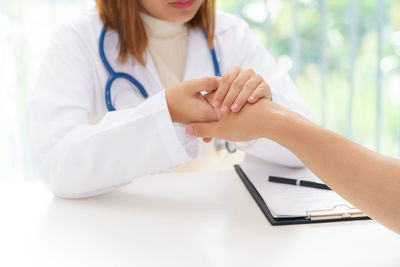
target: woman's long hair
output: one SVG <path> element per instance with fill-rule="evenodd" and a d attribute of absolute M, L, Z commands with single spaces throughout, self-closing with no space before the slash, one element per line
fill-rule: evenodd
<path fill-rule="evenodd" d="M 133 55 L 140 64 L 145 65 L 144 53 L 148 45 L 148 41 L 143 22 L 139 14 L 139 0 L 96 0 L 96 5 L 100 15 L 100 17 L 105 27 L 113 30 L 117 32 L 119 36 L 119 44 L 120 48 L 119 55 L 120 62 L 125 62 L 129 55 Z M 204 30 L 207 34 L 209 47 L 212 48 L 213 44 L 215 25 L 215 0 L 204 0 L 200 8 L 192 20 L 188 22 L 191 28 L 198 27 Z"/>

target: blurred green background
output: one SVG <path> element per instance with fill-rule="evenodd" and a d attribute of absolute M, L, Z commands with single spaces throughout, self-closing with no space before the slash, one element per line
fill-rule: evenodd
<path fill-rule="evenodd" d="M 218 9 L 241 16 L 249 23 L 253 31 L 277 61 L 280 67 L 287 70 L 295 81 L 302 94 L 314 112 L 317 122 L 370 148 L 392 156 L 400 156 L 400 0 L 221 0 L 217 0 Z M 27 145 L 24 135 L 23 120 L 26 103 L 42 58 L 52 34 L 60 24 L 67 22 L 93 6 L 93 0 L 1 0 L 0 5 L 0 96 L 2 100 L 0 116 L 0 123 L 7 126 L 0 132 L 0 168 L 3 179 L 24 179 L 32 177 L 27 154 Z"/>
<path fill-rule="evenodd" d="M 220 9 L 240 15 L 246 19 L 255 33 L 281 66 L 290 72 L 300 91 L 315 113 L 317 122 L 370 148 L 394 156 L 399 155 L 400 119 L 400 0 L 387 1 L 367 0 L 329 0 L 325 1 L 311 0 L 237 0 L 218 1 Z M 378 41 L 381 33 L 381 42 Z"/>

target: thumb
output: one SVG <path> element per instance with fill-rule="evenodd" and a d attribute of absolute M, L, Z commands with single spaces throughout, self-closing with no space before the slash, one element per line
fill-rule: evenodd
<path fill-rule="evenodd" d="M 186 133 L 189 135 L 193 136 L 206 138 L 213 137 L 214 131 L 215 133 L 216 122 L 212 123 L 193 123 L 186 126 Z"/>
<path fill-rule="evenodd" d="M 205 91 L 211 92 L 217 89 L 219 85 L 221 78 L 216 76 L 211 76 L 202 78 L 198 79 L 194 79 L 189 81 L 187 81 L 187 87 L 194 93 Z"/>

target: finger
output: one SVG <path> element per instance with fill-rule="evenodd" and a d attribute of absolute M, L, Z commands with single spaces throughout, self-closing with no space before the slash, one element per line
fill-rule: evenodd
<path fill-rule="evenodd" d="M 216 123 L 194 123 L 186 126 L 186 132 L 188 135 L 205 138 L 209 138 L 209 136 L 213 136 L 214 129 L 216 125 Z"/>
<path fill-rule="evenodd" d="M 217 89 L 219 85 L 220 77 L 213 76 L 209 76 L 204 78 L 189 80 L 191 81 L 186 81 L 186 87 L 190 89 L 194 93 L 196 93 L 204 91 L 211 91 L 211 92 Z"/>
<path fill-rule="evenodd" d="M 261 78 L 257 76 L 252 76 L 247 82 L 232 106 L 231 110 L 234 112 L 239 112 L 242 108 L 247 102 L 249 97 L 253 94 L 259 85 L 261 84 L 262 80 Z"/>
<path fill-rule="evenodd" d="M 220 77 L 216 77 L 217 84 L 217 88 L 211 89 L 206 90 L 206 92 L 209 94 L 213 94 L 211 93 L 215 92 L 215 90 L 217 90 L 222 78 Z"/>
<path fill-rule="evenodd" d="M 252 74 L 252 70 L 248 69 L 249 70 L 243 71 L 241 72 L 233 82 L 226 96 L 222 105 L 221 112 L 224 114 L 228 114 L 231 109 L 233 103 L 240 93 L 244 87 L 247 82 L 250 78 Z"/>
<path fill-rule="evenodd" d="M 256 102 L 261 98 L 267 98 L 268 100 L 272 100 L 272 96 L 269 85 L 264 82 L 262 82 L 256 89 L 248 99 L 248 102 L 252 104 Z"/>
<path fill-rule="evenodd" d="M 220 117 L 220 116 L 215 110 L 212 106 L 207 103 L 203 103 L 205 104 L 207 104 L 202 107 L 198 107 L 198 109 L 195 113 L 197 118 L 195 121 L 202 122 L 212 122 L 219 121 Z"/>
<path fill-rule="evenodd" d="M 208 103 L 211 103 L 213 99 L 215 94 L 213 93 L 209 94 L 203 95 L 203 97 L 206 101 L 207 100 Z"/>
<path fill-rule="evenodd" d="M 225 97 L 233 81 L 235 80 L 241 69 L 241 67 L 240 66 L 236 66 L 231 68 L 230 68 L 226 74 L 224 75 L 220 81 L 220 84 L 212 102 L 212 105 L 217 108 L 220 108 L 221 104 Z"/>

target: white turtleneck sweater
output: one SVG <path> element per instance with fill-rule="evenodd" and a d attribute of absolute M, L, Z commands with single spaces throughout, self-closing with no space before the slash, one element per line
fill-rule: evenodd
<path fill-rule="evenodd" d="M 157 71 L 160 81 L 165 89 L 175 84 L 183 81 L 186 65 L 189 30 L 185 24 L 175 23 L 160 20 L 142 13 L 141 17 L 144 23 L 148 39 L 148 50 L 152 58 L 153 63 Z M 214 143 L 205 143 L 201 141 L 199 143 L 198 156 L 193 160 L 177 167 L 175 171 L 179 172 L 196 171 L 206 171 L 226 169 L 231 169 L 234 163 L 238 163 L 243 159 L 244 153 L 238 152 L 234 154 L 228 155 L 226 150 L 222 149 L 218 154 L 214 147 Z M 186 149 L 193 150 L 186 145 L 183 140 L 183 144 Z M 177 134 L 185 134 L 181 131 L 178 131 Z"/>
<path fill-rule="evenodd" d="M 167 88 L 182 81 L 183 82 L 187 55 L 188 37 L 189 33 L 188 28 L 185 24 L 175 23 L 160 20 L 144 14 L 140 14 L 145 26 L 148 39 L 148 50 L 152 58 L 155 67 L 158 73 L 159 78 L 164 88 Z"/>

